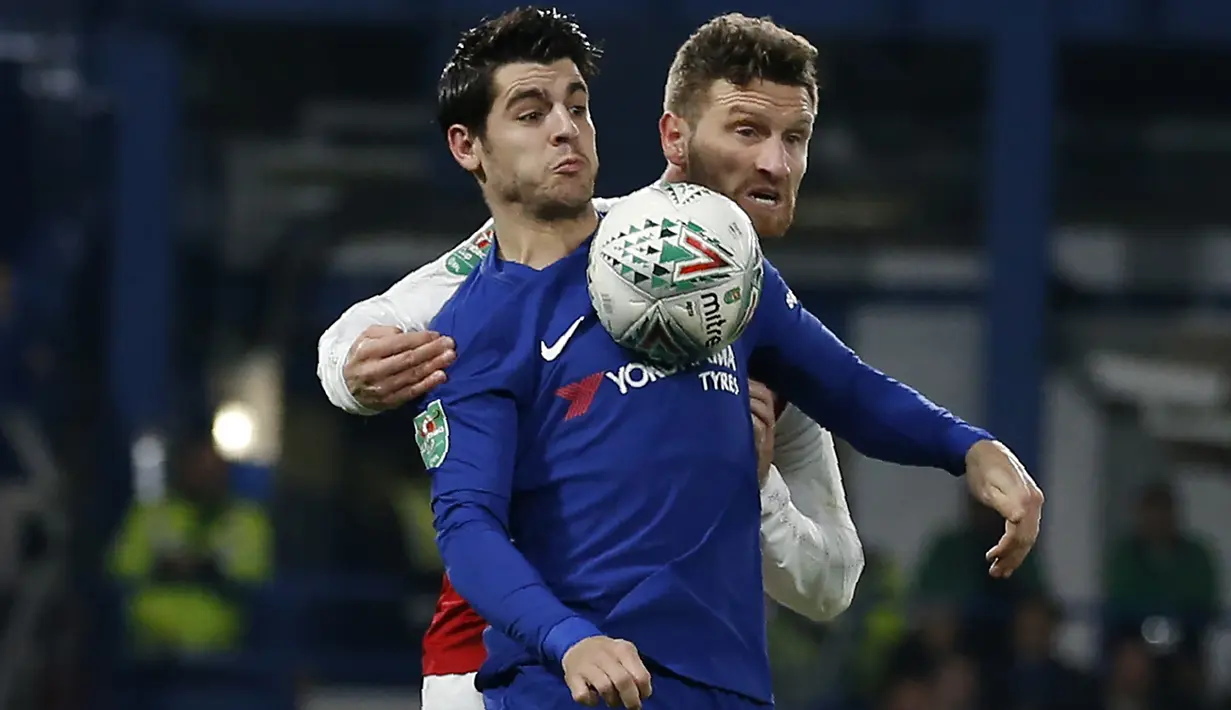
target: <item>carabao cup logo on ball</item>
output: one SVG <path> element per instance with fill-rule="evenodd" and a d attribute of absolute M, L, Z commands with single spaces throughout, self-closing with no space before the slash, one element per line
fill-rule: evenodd
<path fill-rule="evenodd" d="M 758 302 L 763 278 L 762 259 L 758 240 L 748 216 L 732 201 L 701 186 L 689 184 L 659 184 L 621 200 L 604 218 L 591 250 L 588 274 L 590 295 L 601 322 L 616 341 L 655 362 L 672 366 L 690 365 L 710 357 L 735 341 L 747 326 Z"/>

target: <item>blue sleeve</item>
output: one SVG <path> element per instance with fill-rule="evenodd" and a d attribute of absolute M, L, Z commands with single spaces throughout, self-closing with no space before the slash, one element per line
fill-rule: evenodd
<path fill-rule="evenodd" d="M 452 585 L 487 622 L 544 659 L 559 663 L 567 650 L 578 641 L 602 632 L 564 606 L 554 595 L 510 539 L 507 522 L 514 477 L 518 432 L 517 374 L 508 350 L 458 341 L 459 360 L 451 367 L 448 381 L 436 389 L 430 401 L 423 403 L 415 420 L 416 437 L 432 479 L 432 506 L 438 545 Z"/>
<path fill-rule="evenodd" d="M 911 388 L 868 365 L 797 301 L 777 270 L 767 260 L 762 295 L 754 326 L 755 348 L 751 363 L 753 374 L 817 421 L 867 456 L 904 465 L 937 467 L 958 476 L 964 473 L 966 452 L 976 442 L 993 438 L 987 431 L 971 426 Z"/>

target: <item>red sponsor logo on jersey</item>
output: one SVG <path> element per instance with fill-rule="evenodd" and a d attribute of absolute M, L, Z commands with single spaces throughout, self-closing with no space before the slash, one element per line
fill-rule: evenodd
<path fill-rule="evenodd" d="M 556 392 L 557 396 L 569 402 L 569 407 L 564 417 L 565 421 L 584 415 L 589 409 L 592 404 L 604 377 L 605 373 L 599 372 L 588 376 L 578 381 L 560 387 Z"/>

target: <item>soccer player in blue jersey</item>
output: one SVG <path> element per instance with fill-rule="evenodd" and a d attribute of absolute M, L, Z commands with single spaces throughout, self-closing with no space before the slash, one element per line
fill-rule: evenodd
<path fill-rule="evenodd" d="M 589 239 L 599 219 L 590 200 L 597 163 L 586 80 L 592 74 L 594 54 L 582 35 L 520 32 L 516 12 L 466 33 L 450 67 L 487 63 L 495 68 L 491 89 L 478 97 L 452 89 L 448 67 L 442 80 L 441 116 L 453 155 L 479 182 L 495 223 L 496 244 L 432 324 L 457 342 L 458 359 L 416 419 L 416 438 L 435 482 L 433 504 L 442 553 L 455 586 L 488 622 L 488 660 L 478 678 L 490 708 L 559 708 L 599 699 L 629 707 L 744 709 L 772 705 L 761 592 L 755 443 L 748 427 L 747 366 L 754 353 L 775 376 L 770 383 L 809 415 L 871 456 L 962 473 L 972 458 L 1001 457 L 1006 468 L 1017 465 L 1006 448 L 861 361 L 801 307 L 770 264 L 760 308 L 744 338 L 697 369 L 671 372 L 643 365 L 612 341 L 591 314 L 585 279 Z M 634 387 L 603 386 L 618 381 L 639 383 Z"/>

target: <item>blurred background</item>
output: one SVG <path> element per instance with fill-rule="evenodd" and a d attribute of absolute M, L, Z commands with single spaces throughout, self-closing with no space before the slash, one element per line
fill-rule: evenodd
<path fill-rule="evenodd" d="M 457 243 L 486 218 L 475 187 L 451 161 L 432 122 L 435 80 L 459 30 L 509 7 L 492 0 L 0 0 L 0 708 L 61 710 L 103 708 L 368 710 L 418 707 L 419 640 L 440 585 L 423 475 L 405 414 L 355 418 L 330 408 L 315 379 L 316 337 L 342 311 Z M 655 127 L 671 54 L 693 28 L 722 10 L 769 14 L 822 47 L 824 88 L 811 163 L 792 236 L 769 251 L 806 303 L 872 363 L 995 432 L 1022 454 L 1047 493 L 1044 537 L 1029 566 L 1005 584 L 987 582 L 981 558 L 998 525 L 968 507 L 963 484 L 935 471 L 896 469 L 843 450 L 844 480 L 870 558 L 853 609 L 823 627 L 775 609 L 771 634 L 780 706 L 787 710 L 1193 710 L 1231 707 L 1231 584 L 1231 5 L 1224 0 L 758 0 L 629 0 L 621 4 L 565 2 L 609 51 L 593 100 L 603 164 L 599 194 L 620 195 L 655 179 L 662 169 Z M 184 537 L 187 520 L 204 520 L 202 536 Z"/>

